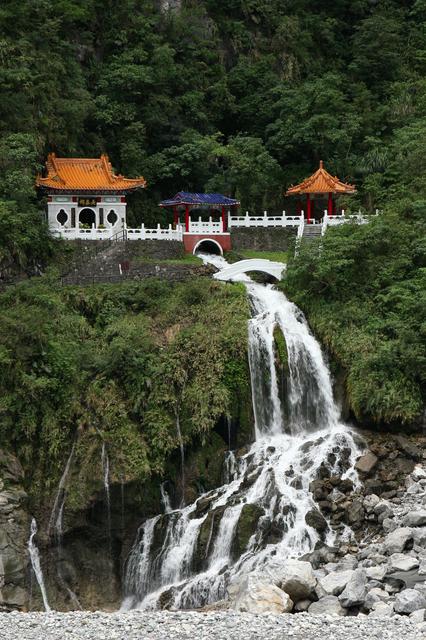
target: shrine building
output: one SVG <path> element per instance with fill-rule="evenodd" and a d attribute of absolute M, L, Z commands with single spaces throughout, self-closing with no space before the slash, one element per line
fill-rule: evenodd
<path fill-rule="evenodd" d="M 299 214 L 304 210 L 306 222 L 310 224 L 318 218 L 322 218 L 325 209 L 330 217 L 336 214 L 336 205 L 335 198 L 339 195 L 351 195 L 357 192 L 354 185 L 348 184 L 341 181 L 326 171 L 322 160 L 321 159 L 319 169 L 311 176 L 299 184 L 291 187 L 286 192 L 285 196 L 299 196 L 297 210 Z M 301 196 L 306 196 L 303 200 Z"/>
<path fill-rule="evenodd" d="M 146 182 L 143 177 L 132 179 L 114 174 L 107 155 L 103 154 L 100 158 L 91 159 L 81 158 L 59 158 L 53 153 L 49 153 L 46 165 L 46 177 L 37 176 L 36 185 L 48 196 L 48 224 L 51 232 L 55 235 L 72 239 L 84 236 L 90 239 L 109 237 L 126 229 L 126 194 L 137 189 L 145 188 Z"/>

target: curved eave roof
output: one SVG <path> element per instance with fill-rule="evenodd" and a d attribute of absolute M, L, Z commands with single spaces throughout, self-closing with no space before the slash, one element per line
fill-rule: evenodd
<path fill-rule="evenodd" d="M 106 155 L 94 159 L 78 158 L 56 158 L 55 154 L 49 154 L 46 164 L 47 177 L 36 176 L 36 186 L 56 191 L 115 191 L 128 191 L 146 187 L 146 182 L 143 177 L 131 179 L 113 173 L 111 165 Z"/>
<path fill-rule="evenodd" d="M 319 169 L 311 176 L 299 184 L 289 188 L 286 193 L 287 196 L 292 195 L 312 193 L 324 193 L 353 194 L 357 192 L 354 185 L 341 182 L 337 177 L 334 177 L 325 170 L 321 160 Z"/>
<path fill-rule="evenodd" d="M 237 206 L 241 203 L 239 201 L 220 194 L 214 193 L 207 194 L 183 192 L 179 192 L 173 198 L 162 201 L 159 205 L 160 207 L 181 206 L 219 206 Z"/>

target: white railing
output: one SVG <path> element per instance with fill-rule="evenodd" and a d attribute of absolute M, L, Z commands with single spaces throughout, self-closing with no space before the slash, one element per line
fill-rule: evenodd
<path fill-rule="evenodd" d="M 51 233 L 53 236 L 69 240 L 79 239 L 86 240 L 107 240 L 118 232 L 113 228 L 104 229 L 92 228 L 87 229 L 81 228 L 68 228 L 64 227 L 60 228 L 51 229 Z"/>
<path fill-rule="evenodd" d="M 211 216 L 208 220 L 204 221 L 200 217 L 195 221 L 190 218 L 189 223 L 189 233 L 198 234 L 220 234 L 224 233 L 222 221 L 213 221 Z"/>
<path fill-rule="evenodd" d="M 263 215 L 249 215 L 249 211 L 243 216 L 233 216 L 228 213 L 228 224 L 229 228 L 242 227 L 297 227 L 300 222 L 301 215 L 287 216 L 284 210 L 281 215 L 268 215 L 267 211 L 264 211 Z"/>
<path fill-rule="evenodd" d="M 159 223 L 156 228 L 146 228 L 143 223 L 140 228 L 127 228 L 127 240 L 145 240 L 152 239 L 171 240 L 182 241 L 182 228 L 179 226 L 174 230 L 170 224 L 167 228 L 161 228 Z"/>

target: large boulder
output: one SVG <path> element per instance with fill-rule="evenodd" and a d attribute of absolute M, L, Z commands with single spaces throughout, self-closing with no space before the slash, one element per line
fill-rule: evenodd
<path fill-rule="evenodd" d="M 403 524 L 408 527 L 421 527 L 426 525 L 426 510 L 416 511 L 410 512 L 405 516 Z"/>
<path fill-rule="evenodd" d="M 388 604 L 384 602 L 378 602 L 373 605 L 369 615 L 376 618 L 390 618 L 393 614 L 393 610 L 392 605 Z"/>
<path fill-rule="evenodd" d="M 317 601 L 311 604 L 308 609 L 308 613 L 314 615 L 329 615 L 344 616 L 348 613 L 341 605 L 337 597 L 333 595 L 327 595 Z"/>
<path fill-rule="evenodd" d="M 420 562 L 414 557 L 404 554 L 399 553 L 395 553 L 390 556 L 389 561 L 389 572 L 400 571 L 409 571 L 418 567 Z"/>
<path fill-rule="evenodd" d="M 371 473 L 375 468 L 378 462 L 378 459 L 376 455 L 370 451 L 368 451 L 358 459 L 355 464 L 355 469 L 363 474 L 367 475 Z"/>
<path fill-rule="evenodd" d="M 340 595 L 352 577 L 354 572 L 353 570 L 348 570 L 344 571 L 338 571 L 330 573 L 326 576 L 320 579 L 319 583 L 322 588 L 327 595 L 331 595 L 336 596 Z"/>
<path fill-rule="evenodd" d="M 369 591 L 366 597 L 363 605 L 365 609 L 369 610 L 373 609 L 374 605 L 380 602 L 384 602 L 385 603 L 389 601 L 390 595 L 383 589 L 375 587 Z"/>
<path fill-rule="evenodd" d="M 311 563 L 297 560 L 288 560 L 282 565 L 281 574 L 278 586 L 289 595 L 294 602 L 310 598 L 314 591 L 317 581 L 314 575 Z"/>
<path fill-rule="evenodd" d="M 413 540 L 413 533 L 411 529 L 407 527 L 399 527 L 387 535 L 385 539 L 383 544 L 385 552 L 390 555 L 396 553 L 402 553 L 407 546 L 409 542 Z"/>
<path fill-rule="evenodd" d="M 348 608 L 363 605 L 367 592 L 367 577 L 364 569 L 355 569 L 345 588 L 338 598 L 343 607 Z"/>
<path fill-rule="evenodd" d="M 406 614 L 410 614 L 416 611 L 426 608 L 426 598 L 418 590 L 414 589 L 405 589 L 397 594 L 395 598 L 394 609 L 397 613 Z"/>
<path fill-rule="evenodd" d="M 305 517 L 305 521 L 308 526 L 310 526 L 320 533 L 325 532 L 328 528 L 327 522 L 321 513 L 316 509 L 312 509 L 306 513 Z"/>
<path fill-rule="evenodd" d="M 239 583 L 233 585 L 233 589 L 228 591 L 233 599 L 233 608 L 239 611 L 253 613 L 271 613 L 278 614 L 290 612 L 293 607 L 293 602 L 288 594 L 275 585 L 267 582 L 263 576 L 253 572 L 243 577 Z"/>

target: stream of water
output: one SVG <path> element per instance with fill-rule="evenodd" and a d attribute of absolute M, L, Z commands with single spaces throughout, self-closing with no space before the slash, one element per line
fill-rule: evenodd
<path fill-rule="evenodd" d="M 194 608 L 222 599 L 231 581 L 254 569 L 265 571 L 289 557 L 297 557 L 312 550 L 321 535 L 306 523 L 305 515 L 317 508 L 309 489 L 310 483 L 317 478 L 320 467 L 326 466 L 330 473 L 358 481 L 353 465 L 360 451 L 349 428 L 343 424 L 333 397 L 331 376 L 319 345 L 311 332 L 301 311 L 280 292 L 269 285 L 258 284 L 243 275 L 239 278 L 246 286 L 253 314 L 249 322 L 249 358 L 255 426 L 255 441 L 244 456 L 229 451 L 224 464 L 226 484 L 199 497 L 194 503 L 147 520 L 140 529 L 127 562 L 123 608 L 153 609 L 166 606 L 172 608 Z M 288 359 L 285 389 L 280 389 L 274 335 L 277 328 L 283 333 L 287 347 Z M 243 550 L 237 547 L 243 521 L 256 516 L 252 534 Z M 220 269 L 228 264 L 223 258 L 216 256 L 202 256 Z M 330 528 L 323 539 L 332 545 L 336 534 Z"/>
<path fill-rule="evenodd" d="M 39 551 L 34 541 L 34 538 L 37 533 L 37 524 L 35 519 L 32 518 L 30 536 L 28 542 L 28 548 L 31 564 L 38 584 L 41 592 L 44 606 L 46 612 L 51 611 L 48 601 L 40 559 Z"/>

